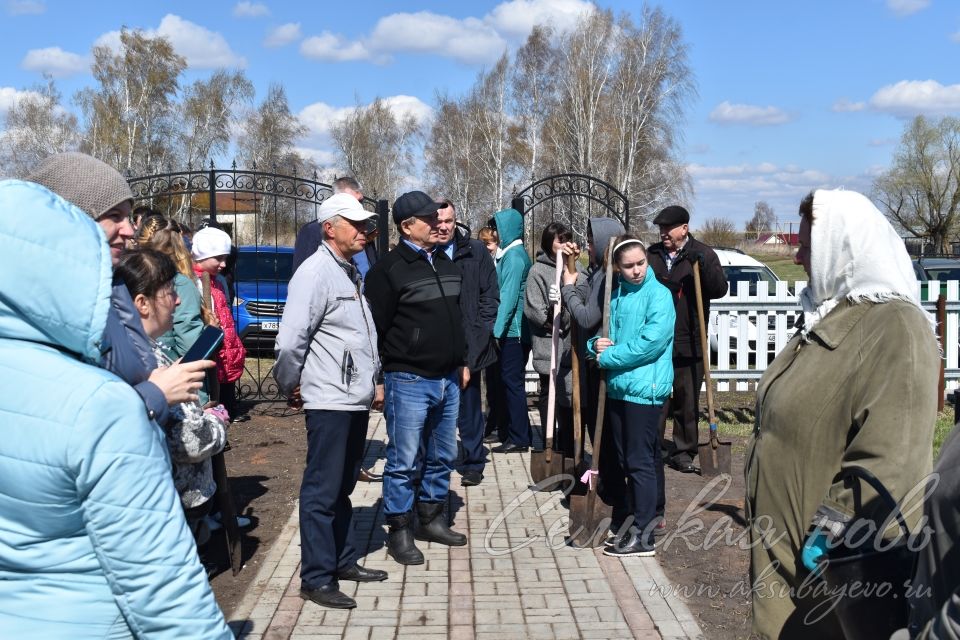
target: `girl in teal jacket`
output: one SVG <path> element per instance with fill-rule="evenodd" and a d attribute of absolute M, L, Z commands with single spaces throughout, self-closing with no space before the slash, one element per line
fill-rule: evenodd
<path fill-rule="evenodd" d="M 588 341 L 588 351 L 607 375 L 607 435 L 613 438 L 626 478 L 627 510 L 633 517 L 633 524 L 626 533 L 604 549 L 606 556 L 655 556 L 654 537 L 658 497 L 664 493 L 659 437 L 659 418 L 664 403 L 670 396 L 673 379 L 672 354 L 675 314 L 672 296 L 648 267 L 644 246 L 640 240 L 624 234 L 617 239 L 612 257 L 620 277 L 611 297 L 609 338 L 593 338 Z"/>

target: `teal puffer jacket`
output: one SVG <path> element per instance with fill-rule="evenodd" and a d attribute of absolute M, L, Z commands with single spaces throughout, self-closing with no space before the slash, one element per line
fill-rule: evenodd
<path fill-rule="evenodd" d="M 610 398 L 648 405 L 661 404 L 670 396 L 673 382 L 672 354 L 675 318 L 674 304 L 669 290 L 657 281 L 652 269 L 648 268 L 644 281 L 637 286 L 621 279 L 612 293 L 610 315 L 610 339 L 614 344 L 606 349 L 597 360 L 601 369 L 607 371 L 607 394 Z M 595 337 L 588 342 L 589 353 L 596 358 Z"/>
<path fill-rule="evenodd" d="M 529 331 L 524 315 L 525 289 L 527 279 L 532 263 L 522 243 L 523 219 L 520 213 L 514 209 L 506 209 L 493 214 L 499 236 L 499 249 L 497 253 L 496 264 L 500 297 L 500 303 L 493 331 L 494 338 L 521 338 L 522 342 L 529 344 L 530 340 Z"/>
<path fill-rule="evenodd" d="M 111 294 L 111 256 L 102 231 L 85 213 L 37 184 L 8 179 L 0 182 L 0 244 L 5 252 L 0 308 L 0 635 L 4 638 L 48 638 L 97 639 L 122 637 L 232 639 L 196 552 L 171 475 L 170 460 L 161 429 L 149 420 L 141 396 L 112 373 L 87 363 L 99 361 Z"/>

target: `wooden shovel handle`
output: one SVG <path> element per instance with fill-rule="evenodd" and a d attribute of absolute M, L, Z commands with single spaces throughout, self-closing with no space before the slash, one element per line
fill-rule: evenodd
<path fill-rule="evenodd" d="M 698 261 L 693 261 L 693 269 L 695 293 L 698 315 L 698 322 L 702 354 L 704 374 L 704 380 L 706 384 L 706 391 L 709 421 L 711 425 L 716 424 L 713 393 L 711 377 L 709 356 L 710 352 L 706 329 L 707 319 L 704 314 L 704 308 L 701 285 L 700 266 Z M 716 440 L 715 431 L 711 430 L 711 443 Z"/>
<path fill-rule="evenodd" d="M 606 376 L 604 371 L 598 367 L 600 378 L 597 406 L 597 412 L 594 436 L 592 462 L 591 466 L 592 476 L 597 472 L 602 441 L 606 394 Z M 606 263 L 602 319 L 601 338 L 609 338 L 610 308 L 612 293 L 613 265 L 613 249 L 616 238 L 610 238 L 606 252 Z M 594 485 L 590 484 L 592 490 Z"/>
<path fill-rule="evenodd" d="M 582 433 L 583 427 L 582 423 L 580 389 L 580 364 L 577 350 L 578 344 L 578 334 L 575 320 L 571 318 L 570 327 L 571 360 L 572 394 L 571 399 L 573 418 L 574 460 L 576 470 L 580 463 L 582 452 Z M 576 272 L 575 256 L 569 254 L 566 260 L 568 272 Z"/>
<path fill-rule="evenodd" d="M 561 304 L 558 300 L 553 306 L 553 312 L 551 338 L 550 365 L 548 397 L 547 414 L 546 418 L 547 424 L 543 426 L 545 430 L 545 458 L 548 463 L 552 461 L 556 414 L 556 386 L 559 363 L 559 350 L 562 308 Z M 559 289 L 563 267 L 562 258 L 562 251 L 557 251 L 555 258 L 555 270 L 554 285 Z"/>

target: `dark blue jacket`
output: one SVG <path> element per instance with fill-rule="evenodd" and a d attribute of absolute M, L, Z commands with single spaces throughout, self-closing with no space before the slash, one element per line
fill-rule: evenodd
<path fill-rule="evenodd" d="M 457 228 L 454 239 L 453 262 L 459 267 L 462 277 L 459 304 L 462 317 L 467 347 L 467 365 L 472 372 L 477 372 L 497 361 L 497 353 L 493 341 L 492 330 L 497 317 L 499 302 L 499 291 L 496 269 L 492 258 L 482 242 L 470 238 L 468 229 L 465 234 L 461 228 Z"/>

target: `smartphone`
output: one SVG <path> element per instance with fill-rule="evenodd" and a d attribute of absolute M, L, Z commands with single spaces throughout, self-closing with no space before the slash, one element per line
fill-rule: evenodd
<path fill-rule="evenodd" d="M 221 328 L 207 325 L 203 330 L 198 338 L 184 355 L 180 361 L 184 363 L 199 360 L 211 359 L 214 353 L 218 350 L 222 343 L 224 338 L 224 333 Z"/>

